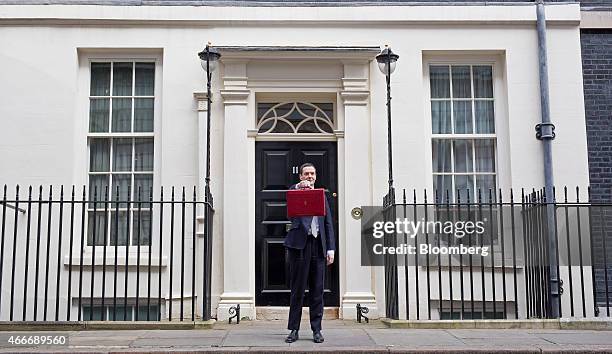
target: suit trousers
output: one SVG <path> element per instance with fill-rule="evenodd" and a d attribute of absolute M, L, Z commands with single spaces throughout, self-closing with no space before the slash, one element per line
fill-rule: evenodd
<path fill-rule="evenodd" d="M 291 294 L 290 299 L 290 309 L 288 323 L 288 330 L 299 330 L 300 326 L 305 289 L 308 282 L 310 323 L 312 331 L 320 331 L 323 314 L 323 297 L 325 270 L 325 257 L 322 249 L 320 237 L 316 238 L 311 235 L 307 235 L 308 239 L 304 249 L 299 249 L 287 248 L 289 265 Z"/>

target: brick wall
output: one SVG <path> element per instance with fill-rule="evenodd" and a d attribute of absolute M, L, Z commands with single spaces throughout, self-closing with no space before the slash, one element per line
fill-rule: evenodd
<path fill-rule="evenodd" d="M 612 202 L 612 28 L 603 30 L 581 30 L 581 38 L 582 56 L 587 134 L 590 178 L 592 200 L 599 202 Z M 595 218 L 592 225 L 594 229 L 593 236 L 598 302 L 605 302 L 604 250 L 606 251 L 607 259 L 609 296 L 612 296 L 612 224 L 603 220 L 608 218 Z M 607 231 L 606 248 L 603 247 L 603 242 L 601 226 Z"/>

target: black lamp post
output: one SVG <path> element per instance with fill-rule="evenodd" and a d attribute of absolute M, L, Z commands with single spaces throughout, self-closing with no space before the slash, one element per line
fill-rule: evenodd
<path fill-rule="evenodd" d="M 388 142 L 388 155 L 389 177 L 388 183 L 389 185 L 389 196 L 392 203 L 394 200 L 393 177 L 392 150 L 392 143 L 391 110 L 391 88 L 390 84 L 391 74 L 395 69 L 399 55 L 392 52 L 391 48 L 385 45 L 385 48 L 376 57 L 380 71 L 386 76 L 387 100 L 387 108 Z"/>
<path fill-rule="evenodd" d="M 199 52 L 198 55 L 201 61 L 202 68 L 206 71 L 207 79 L 207 128 L 206 165 L 205 190 L 205 194 L 207 198 L 210 196 L 210 141 L 211 119 L 211 82 L 212 74 L 216 68 L 221 55 L 218 50 L 211 46 L 209 41 L 203 51 Z"/>
<path fill-rule="evenodd" d="M 207 128 L 206 132 L 207 136 L 206 155 L 205 197 L 204 218 L 205 222 L 204 227 L 204 242 L 203 253 L 204 257 L 203 266 L 203 319 L 208 321 L 211 317 L 211 280 L 212 258 L 212 236 L 213 232 L 212 227 L 213 199 L 210 190 L 210 147 L 211 125 L 211 83 L 212 73 L 216 68 L 221 55 L 216 49 L 211 46 L 209 41 L 204 50 L 198 53 L 202 67 L 205 71 L 207 76 Z"/>

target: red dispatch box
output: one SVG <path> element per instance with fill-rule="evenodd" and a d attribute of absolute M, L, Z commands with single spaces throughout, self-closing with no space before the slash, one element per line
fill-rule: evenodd
<path fill-rule="evenodd" d="M 287 213 L 288 217 L 315 216 L 325 216 L 326 213 L 324 189 L 306 189 L 302 190 L 288 190 L 286 195 L 287 203 Z"/>

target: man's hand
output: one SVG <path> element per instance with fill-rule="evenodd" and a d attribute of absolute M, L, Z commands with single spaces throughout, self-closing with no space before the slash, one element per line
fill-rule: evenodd
<path fill-rule="evenodd" d="M 332 264 L 334 261 L 334 253 L 332 251 L 328 251 L 326 257 L 326 263 L 328 266 Z"/>
<path fill-rule="evenodd" d="M 311 185 L 310 181 L 306 180 L 302 180 L 298 185 L 298 188 L 303 189 L 310 189 L 315 188 Z"/>

